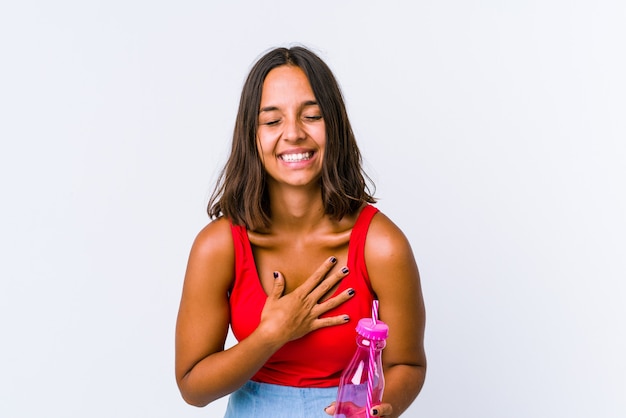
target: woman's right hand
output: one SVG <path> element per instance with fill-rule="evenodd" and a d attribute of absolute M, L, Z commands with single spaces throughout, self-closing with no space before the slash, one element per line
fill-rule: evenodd
<path fill-rule="evenodd" d="M 274 272 L 274 284 L 262 311 L 259 330 L 269 339 L 280 345 L 299 338 L 317 329 L 330 326 L 345 324 L 350 318 L 346 315 L 320 318 L 320 316 L 347 301 L 354 295 L 354 289 L 349 289 L 336 296 L 321 302 L 320 301 L 338 282 L 350 273 L 346 267 L 331 273 L 336 264 L 336 258 L 330 257 L 303 283 L 297 288 L 285 296 L 285 279 L 280 272 Z"/>

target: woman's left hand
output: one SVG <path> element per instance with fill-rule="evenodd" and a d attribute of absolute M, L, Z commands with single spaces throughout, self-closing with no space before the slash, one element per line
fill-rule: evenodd
<path fill-rule="evenodd" d="M 376 417 L 385 418 L 390 416 L 393 412 L 393 407 L 389 403 L 383 403 L 378 405 L 374 406 L 370 412 L 370 417 Z M 323 410 L 329 415 L 334 415 L 336 411 L 336 402 L 334 402 Z M 348 411 L 345 411 L 344 414 L 349 413 Z"/>

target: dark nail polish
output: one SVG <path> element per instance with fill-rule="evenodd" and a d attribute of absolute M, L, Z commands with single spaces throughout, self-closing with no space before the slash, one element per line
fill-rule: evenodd
<path fill-rule="evenodd" d="M 372 415 L 376 416 L 380 413 L 379 412 L 377 409 L 373 409 L 372 411 Z"/>
<path fill-rule="evenodd" d="M 345 268 L 342 268 L 341 272 L 345 274 L 346 274 L 350 271 L 349 270 L 347 267 L 343 267 Z"/>
<path fill-rule="evenodd" d="M 331 257 L 330 260 L 331 263 L 336 263 L 337 259 L 335 257 Z"/>
<path fill-rule="evenodd" d="M 353 296 L 355 294 L 355 290 L 353 289 L 349 289 L 348 292 L 347 292 L 349 296 Z"/>
<path fill-rule="evenodd" d="M 273 275 L 275 279 L 278 278 L 279 275 L 278 272 L 273 272 Z"/>
<path fill-rule="evenodd" d="M 350 317 L 347 315 L 344 315 L 343 319 L 346 323 L 347 322 L 350 320 Z"/>

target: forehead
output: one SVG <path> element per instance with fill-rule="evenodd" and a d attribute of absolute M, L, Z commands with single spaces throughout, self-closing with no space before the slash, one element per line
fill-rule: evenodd
<path fill-rule="evenodd" d="M 267 75 L 262 86 L 261 103 L 262 106 L 271 105 L 278 105 L 282 103 L 301 102 L 315 100 L 315 96 L 309 81 L 305 73 L 300 67 L 289 65 L 284 65 L 272 69 Z"/>

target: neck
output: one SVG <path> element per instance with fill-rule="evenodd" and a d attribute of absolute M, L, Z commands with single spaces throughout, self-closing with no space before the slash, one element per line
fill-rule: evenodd
<path fill-rule="evenodd" d="M 307 232 L 317 227 L 327 218 L 322 200 L 320 187 L 317 187 L 312 190 L 294 188 L 287 190 L 275 190 L 270 189 L 270 204 L 272 216 L 272 229 L 295 232 Z"/>

